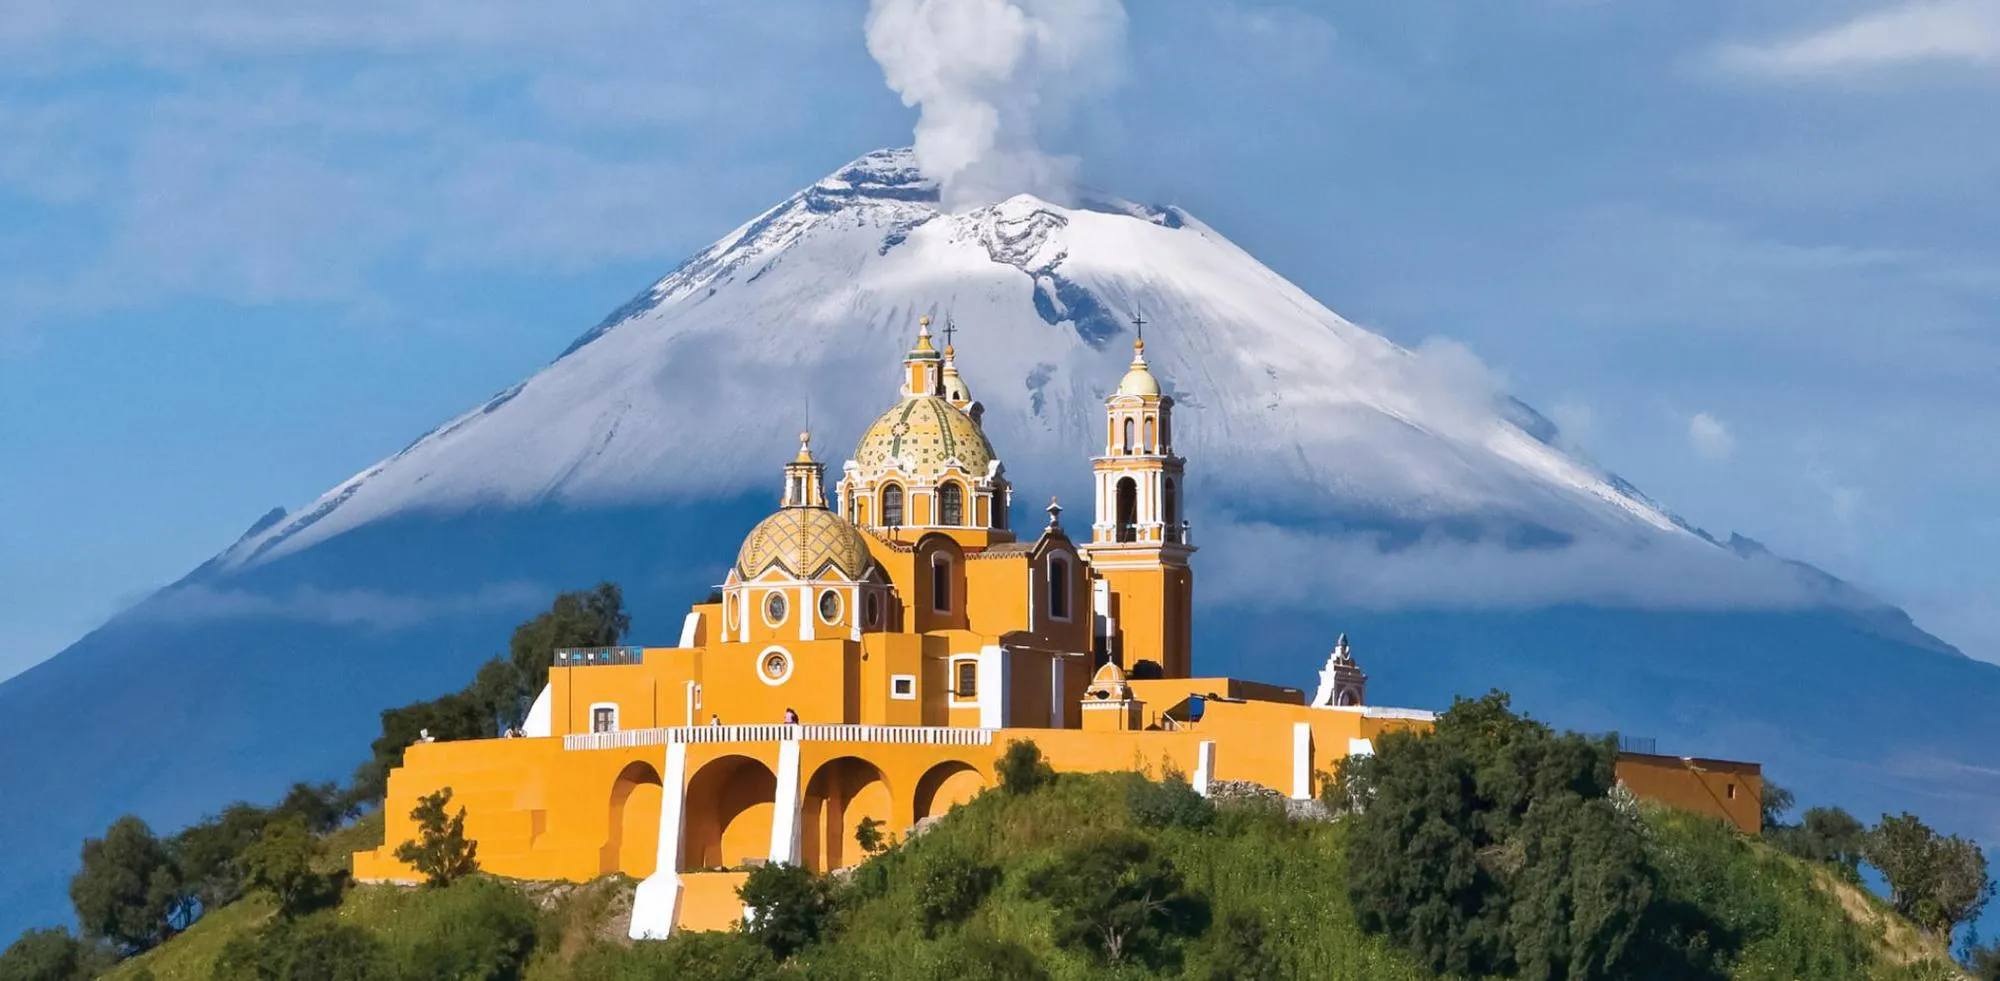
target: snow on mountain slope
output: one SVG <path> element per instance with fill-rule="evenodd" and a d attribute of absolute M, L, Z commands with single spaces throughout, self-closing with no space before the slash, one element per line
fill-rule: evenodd
<path fill-rule="evenodd" d="M 245 538 L 223 560 L 234 567 L 288 553 L 392 514 L 489 504 L 608 503 L 742 490 L 769 479 L 789 435 L 807 420 L 838 448 L 895 394 L 895 365 L 923 313 L 956 323 L 960 366 L 989 411 L 987 429 L 1022 487 L 1091 453 L 1101 395 L 1123 373 L 1134 313 L 1153 324 L 1152 364 L 1183 410 L 1182 447 L 1203 473 L 1258 483 L 1265 497 L 1304 508 L 1337 504 L 1419 520 L 1473 515 L 1530 523 L 1560 535 L 1685 536 L 1675 520 L 1616 480 L 1510 422 L 1499 395 L 1461 352 L 1413 353 L 1343 319 L 1186 213 L 1115 202 L 1066 209 L 1026 195 L 959 214 L 944 213 L 906 150 L 868 154 L 722 238 L 613 315 L 544 370 L 332 490 L 298 516 Z"/>

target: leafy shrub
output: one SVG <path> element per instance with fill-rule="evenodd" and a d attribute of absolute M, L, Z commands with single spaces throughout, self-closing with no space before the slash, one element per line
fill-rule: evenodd
<path fill-rule="evenodd" d="M 426 878 L 426 885 L 434 887 L 445 886 L 478 870 L 477 843 L 467 838 L 464 832 L 465 810 L 462 806 L 456 814 L 448 817 L 446 809 L 452 795 L 452 789 L 448 787 L 421 798 L 410 815 L 418 823 L 419 837 L 398 846 L 394 857 L 411 865 Z"/>
<path fill-rule="evenodd" d="M 278 905 L 280 916 L 297 916 L 338 896 L 337 885 L 326 876 L 316 871 L 313 864 L 320 852 L 320 843 L 308 829 L 306 819 L 296 814 L 268 823 L 259 839 L 243 850 L 241 860 L 246 884 L 271 895 Z"/>
<path fill-rule="evenodd" d="M 323 916 L 296 920 L 279 920 L 262 930 L 232 939 L 220 954 L 214 969 L 214 981 L 380 981 L 397 976 L 385 945 L 366 930 Z"/>
<path fill-rule="evenodd" d="M 1001 788 L 1009 794 L 1020 795 L 1029 794 L 1051 782 L 1055 776 L 1053 769 L 1046 761 L 1038 746 L 1029 740 L 1011 740 L 996 764 L 996 772 Z"/>
<path fill-rule="evenodd" d="M 505 882 L 483 877 L 469 877 L 437 892 L 434 901 L 421 909 L 416 942 L 403 956 L 404 976 L 411 979 L 448 978 L 457 981 L 512 981 L 519 978 L 537 942 L 537 913 L 533 902 Z"/>
<path fill-rule="evenodd" d="M 749 912 L 741 929 L 760 942 L 775 958 L 782 960 L 820 939 L 828 921 L 832 905 L 828 884 L 802 866 L 787 864 L 767 864 L 753 869 L 737 893 Z"/>
<path fill-rule="evenodd" d="M 1867 862 L 1883 873 L 1891 890 L 1891 902 L 1895 910 L 1935 936 L 1948 937 L 1955 925 L 1976 917 L 1993 895 L 1994 887 L 1987 875 L 1986 858 L 1974 842 L 1957 836 L 1942 836 L 1909 813 L 1894 817 L 1885 815 L 1875 829 L 1867 833 L 1864 846 Z"/>
<path fill-rule="evenodd" d="M 1176 771 L 1170 771 L 1158 782 L 1135 775 L 1127 782 L 1126 809 L 1136 823 L 1151 828 L 1176 827 L 1198 829 L 1209 826 L 1215 818 L 1215 807 L 1188 783 L 1183 775 Z"/>
<path fill-rule="evenodd" d="M 0 954 L 0 981 L 80 981 L 93 975 L 87 949 L 64 928 L 27 930 Z"/>
<path fill-rule="evenodd" d="M 960 932 L 928 946 L 920 953 L 914 977 L 923 981 L 1046 981 L 1050 976 L 1030 950 L 1018 943 L 979 932 Z"/>
<path fill-rule="evenodd" d="M 929 845 L 917 851 L 913 862 L 919 921 L 926 937 L 934 936 L 939 927 L 962 922 L 974 912 L 999 879 L 999 868 L 978 861 L 962 849 L 952 845 Z"/>
<path fill-rule="evenodd" d="M 708 932 L 677 934 L 664 941 L 651 941 L 628 946 L 600 941 L 577 955 L 570 965 L 566 981 L 655 981 L 662 978 L 678 981 L 763 981 L 777 974 L 777 964 L 765 947 L 743 933 Z"/>
<path fill-rule="evenodd" d="M 1255 914 L 1239 911 L 1230 914 L 1214 926 L 1186 973 L 1187 981 L 1279 981 L 1284 975 L 1267 939 L 1263 922 Z"/>
<path fill-rule="evenodd" d="M 1089 951 L 1107 965 L 1117 966 L 1131 956 L 1155 966 L 1173 961 L 1183 940 L 1199 934 L 1207 925 L 1209 912 L 1206 899 L 1186 888 L 1178 871 L 1145 837 L 1130 832 L 1112 831 L 1090 835 L 1030 872 L 1026 880 L 1028 895 L 1048 902 L 1056 914 L 1051 933 L 1059 946 Z"/>

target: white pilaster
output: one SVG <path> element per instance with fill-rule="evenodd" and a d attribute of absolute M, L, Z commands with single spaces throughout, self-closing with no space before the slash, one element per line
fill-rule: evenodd
<path fill-rule="evenodd" d="M 1192 787 L 1204 797 L 1209 796 L 1211 782 L 1214 776 L 1215 741 L 1202 741 L 1198 744 L 1196 768 L 1192 778 Z"/>
<path fill-rule="evenodd" d="M 800 743 L 794 735 L 780 742 L 769 860 L 774 863 L 797 864 L 799 860 L 801 803 L 800 794 Z"/>
<path fill-rule="evenodd" d="M 799 618 L 801 639 L 808 641 L 814 640 L 816 636 L 817 616 L 817 607 L 814 601 L 812 585 L 799 586 L 797 609 Z"/>
<path fill-rule="evenodd" d="M 1065 692 L 1063 682 L 1067 659 L 1060 656 L 1052 656 L 1050 662 L 1050 727 L 1058 729 L 1065 727 L 1066 715 Z"/>
<path fill-rule="evenodd" d="M 1310 722 L 1299 722 L 1294 724 L 1293 753 L 1293 778 L 1292 799 L 1305 800 L 1312 798 L 1312 734 Z"/>
<path fill-rule="evenodd" d="M 676 919 L 681 887 L 679 873 L 682 862 L 683 827 L 685 807 L 686 743 L 670 743 L 666 748 L 665 771 L 662 775 L 661 819 L 658 834 L 655 871 L 638 885 L 634 898 L 629 935 L 633 940 L 664 939 L 670 935 Z"/>
<path fill-rule="evenodd" d="M 683 626 L 677 646 L 683 649 L 695 647 L 695 641 L 702 618 L 702 613 L 690 611 L 684 619 Z"/>
<path fill-rule="evenodd" d="M 978 700 L 981 728 L 1006 728 L 1011 722 L 1011 701 L 1009 688 L 1008 653 L 1003 646 L 990 645 L 983 648 L 978 656 Z"/>

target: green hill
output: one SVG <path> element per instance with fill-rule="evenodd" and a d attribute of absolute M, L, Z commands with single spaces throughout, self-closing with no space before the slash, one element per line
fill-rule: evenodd
<path fill-rule="evenodd" d="M 1171 977 L 1268 977 L 1391 981 L 1434 977 L 1382 937 L 1363 933 L 1347 895 L 1347 821 L 1289 820 L 1281 809 L 1254 802 L 1187 808 L 1140 776 L 1106 774 L 1063 777 L 1030 794 L 989 792 L 845 875 L 816 886 L 831 905 L 824 935 L 779 966 L 753 937 L 701 934 L 637 946 L 622 940 L 633 883 L 615 878 L 580 886 L 509 882 L 480 876 L 432 891 L 370 884 L 349 889 L 338 904 L 280 927 L 267 900 L 254 897 L 208 914 L 183 935 L 114 969 L 109 978 L 172 981 L 260 975 L 218 973 L 231 942 L 243 951 L 285 929 L 316 937 L 305 945 L 344 950 L 343 942 L 366 946 L 363 973 L 318 973 L 301 966 L 273 976 L 303 978 L 520 978 L 528 981 L 766 977 L 904 979 Z M 1943 954 L 1872 898 L 1826 872 L 1701 817 L 1648 808 L 1640 815 L 1663 900 L 1698 908 L 1727 977 L 1739 979 L 1918 979 L 1959 977 Z M 1060 863 L 1077 863 L 1080 844 L 1135 840 L 1169 864 L 1187 898 L 1206 906 L 1205 928 L 1160 932 L 1115 969 L 1085 947 L 1066 944 L 1066 922 L 1037 887 Z M 336 833 L 336 855 L 366 844 L 378 821 Z"/>

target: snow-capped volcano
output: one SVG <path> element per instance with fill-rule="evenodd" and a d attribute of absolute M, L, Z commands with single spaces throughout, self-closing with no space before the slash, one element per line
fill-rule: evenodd
<path fill-rule="evenodd" d="M 466 412 L 290 515 L 275 511 L 215 558 L 0 690 L 0 935 L 61 919 L 78 841 L 131 812 L 165 832 L 238 799 L 273 800 L 291 780 L 344 778 L 366 756 L 382 710 L 461 687 L 553 593 L 611 579 L 625 587 L 637 644 L 672 644 L 688 604 L 706 597 L 752 525 L 776 506 L 780 469 L 802 427 L 836 466 L 868 421 L 897 398 L 898 364 L 924 314 L 953 325 L 958 360 L 1017 493 L 1017 523 L 1053 494 L 1084 501 L 1105 393 L 1123 375 L 1140 314 L 1154 372 L 1177 400 L 1176 448 L 1188 458 L 1185 507 L 1195 526 L 1197 670 L 1304 686 L 1340 632 L 1347 632 L 1380 702 L 1442 709 L 1455 694 L 1506 688 L 1533 714 L 1565 727 L 1654 735 L 1666 752 L 1757 760 L 1804 801 L 1844 804 L 1863 816 L 1909 808 L 1951 831 L 2000 840 L 2000 668 L 1965 658 L 1879 602 L 1738 538 L 1722 545 L 1684 526 L 1614 476 L 1561 450 L 1550 423 L 1505 395 L 1471 356 L 1448 345 L 1405 349 L 1343 319 L 1185 212 L 1106 200 L 1067 208 L 1027 196 L 951 213 L 903 150 L 870 154 L 788 199 L 680 265 L 523 383 Z"/>
<path fill-rule="evenodd" d="M 1413 353 L 1343 319 L 1184 211 L 1115 202 L 1065 208 L 1025 195 L 957 214 L 944 211 L 907 150 L 869 153 L 730 233 L 649 288 L 525 383 L 464 414 L 230 552 L 232 565 L 274 558 L 391 514 L 492 504 L 627 502 L 742 489 L 769 482 L 788 435 L 807 422 L 840 445 L 895 396 L 896 363 L 923 314 L 956 324 L 960 368 L 989 409 L 985 428 L 1026 489 L 1083 472 L 1105 390 L 1122 374 L 1137 316 L 1152 325 L 1152 366 L 1182 408 L 1182 450 L 1215 493 L 1241 500 L 1240 481 L 1296 507 L 1381 512 L 1405 517 L 1472 516 L 1533 524 L 1560 534 L 1686 534 L 1650 501 L 1546 441 L 1547 423 L 1503 398 L 1461 358 Z"/>

